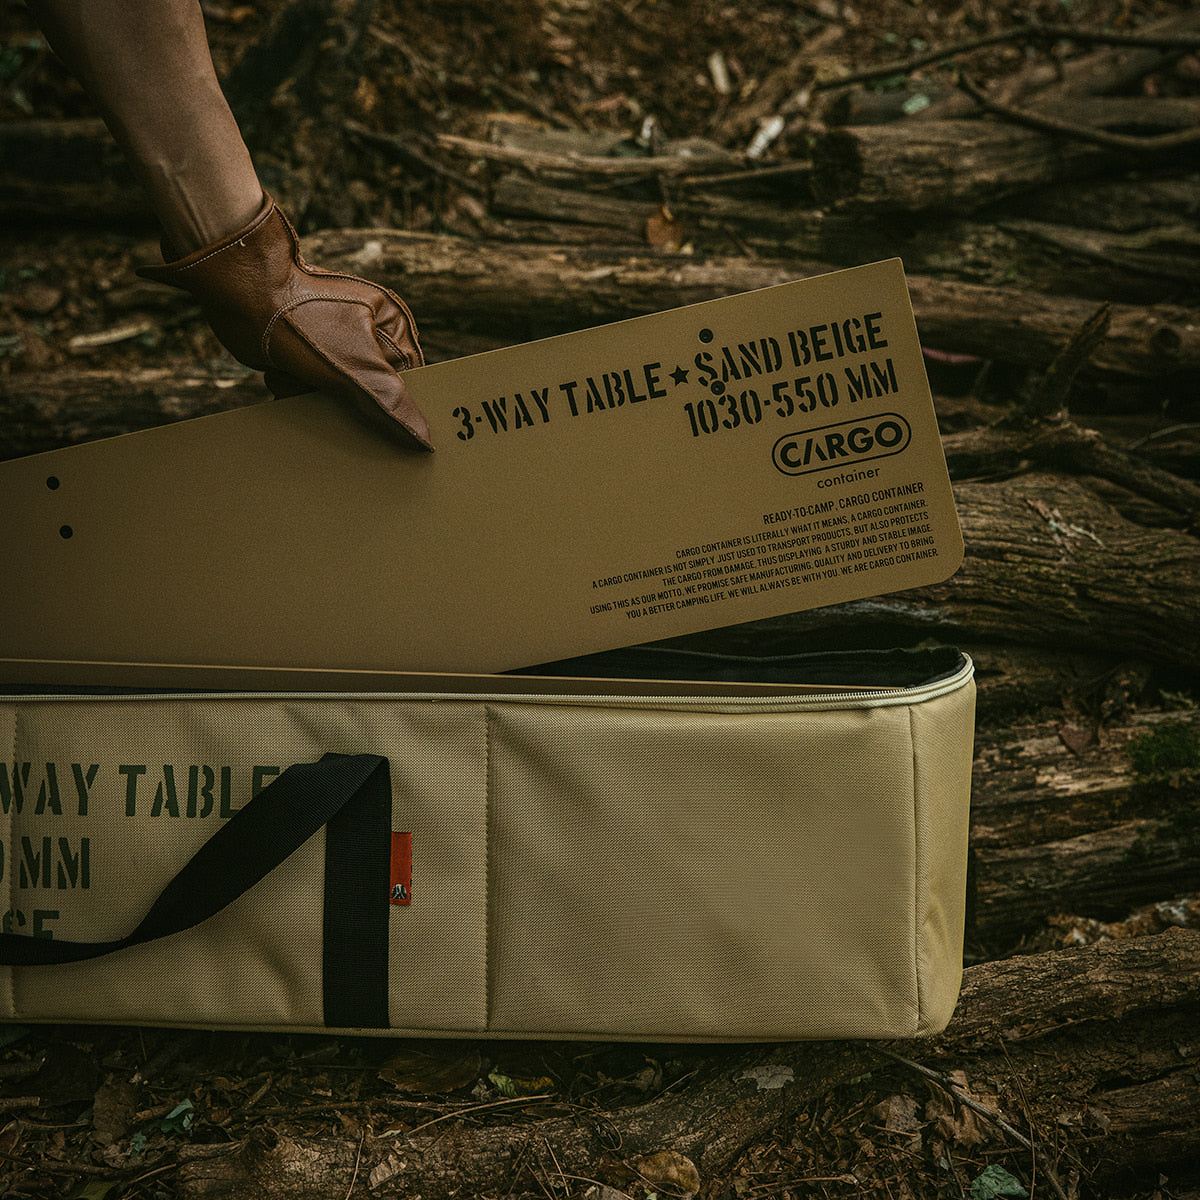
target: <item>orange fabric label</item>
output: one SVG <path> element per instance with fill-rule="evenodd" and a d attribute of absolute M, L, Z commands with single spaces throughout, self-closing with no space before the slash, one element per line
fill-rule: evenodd
<path fill-rule="evenodd" d="M 390 903 L 396 905 L 408 905 L 411 901 L 412 873 L 412 834 L 408 832 L 393 832 L 391 836 L 390 881 Z"/>

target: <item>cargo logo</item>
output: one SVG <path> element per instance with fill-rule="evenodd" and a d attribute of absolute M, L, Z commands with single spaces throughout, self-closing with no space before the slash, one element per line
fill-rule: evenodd
<path fill-rule="evenodd" d="M 772 453 L 774 465 L 784 474 L 796 476 L 894 455 L 903 451 L 911 442 L 911 427 L 904 417 L 895 413 L 885 413 L 869 419 L 848 421 L 785 435 L 775 442 Z"/>

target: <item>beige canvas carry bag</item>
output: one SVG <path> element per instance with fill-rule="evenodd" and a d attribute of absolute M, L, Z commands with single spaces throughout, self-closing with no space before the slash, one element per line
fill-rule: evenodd
<path fill-rule="evenodd" d="M 750 664 L 716 661 L 667 672 L 710 682 L 448 677 L 442 690 L 266 693 L 17 693 L 0 696 L 2 846 L 0 885 L 7 891 L 0 947 L 0 1015 L 13 1021 L 104 1022 L 405 1035 L 730 1040 L 914 1036 L 939 1030 L 951 1015 L 960 981 L 974 689 L 969 659 L 947 648 L 910 652 L 863 652 L 774 662 L 760 683 Z"/>

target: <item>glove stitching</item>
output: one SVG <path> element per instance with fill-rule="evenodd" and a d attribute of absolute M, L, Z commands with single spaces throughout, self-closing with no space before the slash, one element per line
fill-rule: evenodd
<path fill-rule="evenodd" d="M 374 331 L 376 339 L 392 349 L 398 355 L 406 369 L 413 366 L 412 356 L 403 350 L 389 334 L 385 330 L 377 329 Z"/>
<path fill-rule="evenodd" d="M 407 322 L 412 336 L 416 341 L 417 335 L 415 318 L 407 303 L 395 292 L 384 286 L 357 276 L 314 267 L 298 258 L 297 263 L 301 270 L 312 278 L 335 278 L 369 287 L 386 297 L 396 305 Z"/>
<path fill-rule="evenodd" d="M 348 382 L 358 394 L 365 397 L 379 410 L 411 433 L 413 432 L 412 428 L 399 413 L 387 409 L 373 393 L 360 385 L 354 377 L 340 367 L 294 324 L 289 323 L 289 327 L 296 336 L 306 343 L 314 353 L 342 379 Z M 302 300 L 290 306 L 295 309 Z M 282 315 L 282 311 L 275 316 Z"/>
<path fill-rule="evenodd" d="M 313 278 L 335 278 L 370 287 L 395 302 L 406 315 L 410 315 L 406 304 L 397 294 L 380 284 L 349 274 L 313 267 L 306 262 L 301 261 L 299 265 L 304 272 Z"/>
<path fill-rule="evenodd" d="M 200 258 L 185 265 L 169 264 L 157 270 L 168 271 L 181 274 L 203 264 L 236 246 L 244 246 L 245 239 L 254 234 L 276 209 L 270 209 L 247 228 L 230 237 L 225 243 L 216 247 Z"/>
<path fill-rule="evenodd" d="M 304 304 L 313 301 L 328 301 L 361 305 L 371 313 L 371 305 L 364 300 L 332 294 L 320 293 L 309 293 L 280 306 L 269 320 L 262 333 L 261 346 L 263 354 L 271 361 L 269 343 L 273 327 L 280 318 L 284 317 L 290 312 Z M 292 326 L 295 331 L 316 351 L 310 340 Z"/>

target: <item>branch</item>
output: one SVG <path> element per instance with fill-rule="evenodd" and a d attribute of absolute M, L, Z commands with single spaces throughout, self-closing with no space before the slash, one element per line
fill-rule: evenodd
<path fill-rule="evenodd" d="M 1067 137 L 1104 148 L 1139 154 L 1155 154 L 1200 144 L 1200 126 L 1153 136 L 1142 136 L 1118 134 L 1043 115 L 990 99 L 964 72 L 959 74 L 959 87 L 983 109 L 1015 124 L 1040 131 Z"/>
<path fill-rule="evenodd" d="M 1183 53 L 1200 49 L 1200 34 L 1169 34 L 1157 35 L 1077 28 L 1069 25 L 1029 22 L 1024 24 L 930 50 L 903 60 L 897 60 L 830 80 L 817 81 L 812 84 L 812 91 L 816 92 L 908 74 L 924 66 L 945 61 L 958 55 L 1006 42 L 1047 41 L 1066 39 L 1087 44 L 1178 50 Z"/>

